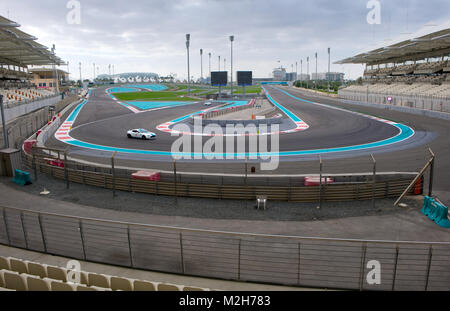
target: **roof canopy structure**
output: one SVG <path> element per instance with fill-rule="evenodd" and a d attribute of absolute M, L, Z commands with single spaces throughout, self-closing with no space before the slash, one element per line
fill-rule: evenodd
<path fill-rule="evenodd" d="M 13 65 L 23 67 L 30 65 L 51 65 L 55 64 L 60 65 L 64 64 L 62 60 L 55 55 L 44 46 L 36 42 L 37 38 L 31 35 L 25 33 L 19 30 L 20 25 L 0 15 L 0 65 Z"/>
<path fill-rule="evenodd" d="M 393 63 L 402 63 L 406 61 L 413 61 L 422 60 L 428 58 L 447 56 L 450 54 L 450 27 L 427 35 L 404 41 L 385 47 L 377 49 L 364 53 L 336 62 L 335 64 L 360 64 L 373 65 Z"/>

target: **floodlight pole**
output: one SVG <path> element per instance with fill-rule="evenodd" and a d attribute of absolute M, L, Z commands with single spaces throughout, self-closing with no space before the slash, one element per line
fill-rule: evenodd
<path fill-rule="evenodd" d="M 330 92 L 330 83 L 331 75 L 330 70 L 331 62 L 330 64 L 331 58 L 331 48 L 328 48 L 328 78 L 327 76 L 328 84 L 328 92 Z"/>
<path fill-rule="evenodd" d="M 81 62 L 79 62 L 79 66 L 80 80 L 81 88 L 83 85 L 82 77 L 81 68 Z"/>
<path fill-rule="evenodd" d="M 189 97 L 191 95 L 190 84 L 190 67 L 189 56 L 190 38 L 190 34 L 186 34 L 186 42 L 187 54 L 187 58 L 188 76 L 188 93 Z"/>
<path fill-rule="evenodd" d="M 233 93 L 233 45 L 234 37 L 233 35 L 229 37 L 231 44 L 231 89 L 230 94 L 232 97 Z"/>
<path fill-rule="evenodd" d="M 309 55 L 307 58 L 307 77 L 309 77 Z M 307 89 L 309 89 L 309 79 L 307 79 Z"/>
<path fill-rule="evenodd" d="M 6 150 L 9 146 L 8 135 L 6 125 L 6 120 L 4 114 L 3 97 L 3 95 L 0 95 L 0 107 L 2 122 L 3 133 L 4 139 L 4 147 Z"/>
<path fill-rule="evenodd" d="M 303 87 L 303 83 L 302 85 L 303 79 L 303 70 L 302 72 L 303 68 L 303 61 L 302 58 L 300 62 L 301 64 L 301 74 L 300 79 L 301 83 L 301 87 Z"/>
<path fill-rule="evenodd" d="M 93 79 L 93 83 L 95 80 L 95 63 L 93 63 L 93 72 L 94 74 Z"/>
<path fill-rule="evenodd" d="M 209 57 L 209 76 L 211 80 L 211 53 L 208 53 Z"/>
<path fill-rule="evenodd" d="M 318 61 L 317 63 L 318 57 L 317 52 L 315 53 L 316 67 L 315 88 L 316 92 L 317 91 L 318 75 Z"/>
<path fill-rule="evenodd" d="M 201 83 L 203 79 L 203 49 L 200 49 L 201 65 Z"/>
<path fill-rule="evenodd" d="M 295 80 L 298 80 L 298 63 L 297 60 L 295 64 L 296 66 L 296 73 Z"/>
<path fill-rule="evenodd" d="M 58 93 L 58 89 L 57 84 L 58 86 L 57 80 L 58 82 L 56 67 L 55 63 L 53 63 L 54 79 L 54 93 L 56 94 Z M 54 56 L 55 56 L 55 44 L 53 44 L 51 51 Z"/>
<path fill-rule="evenodd" d="M 69 64 L 69 60 L 67 63 L 68 80 L 69 84 L 70 82 L 70 75 Z"/>
<path fill-rule="evenodd" d="M 219 59 L 222 57 L 218 56 L 218 71 L 220 71 L 220 64 L 221 60 Z"/>

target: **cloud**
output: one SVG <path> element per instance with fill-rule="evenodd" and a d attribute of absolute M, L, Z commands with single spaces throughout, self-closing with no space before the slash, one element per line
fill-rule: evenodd
<path fill-rule="evenodd" d="M 11 19 L 20 22 L 22 30 L 38 37 L 38 42 L 48 46 L 55 44 L 58 56 L 70 62 L 70 71 L 78 73 L 78 62 L 82 63 L 82 77 L 93 77 L 93 62 L 100 66 L 100 73 L 107 73 L 108 64 L 115 64 L 115 72 L 142 71 L 156 72 L 161 74 L 178 73 L 179 77 L 186 77 L 186 60 L 185 33 L 191 33 L 191 73 L 198 78 L 200 74 L 200 48 L 204 49 L 204 68 L 208 68 L 208 53 L 212 52 L 212 69 L 217 68 L 218 54 L 226 58 L 228 68 L 230 64 L 230 50 L 229 35 L 235 35 L 234 50 L 234 69 L 254 70 L 254 76 L 267 77 L 279 60 L 287 68 L 308 56 L 313 60 L 315 51 L 319 53 L 318 71 L 325 71 L 328 64 L 327 48 L 332 47 L 332 62 L 345 58 L 395 37 L 402 32 L 415 32 L 431 20 L 443 22 L 450 20 L 450 2 L 442 0 L 380 0 L 382 7 L 382 24 L 373 26 L 366 24 L 366 0 L 342 0 L 338 1 L 318 0 L 152 0 L 115 1 L 81 0 L 82 25 L 67 25 L 66 20 L 67 10 L 65 1 L 42 0 L 38 1 L 30 0 L 13 1 L 0 0 L 0 14 L 6 16 L 8 10 Z M 332 70 L 338 71 L 345 70 L 348 77 L 357 78 L 364 69 L 359 65 L 333 65 Z"/>

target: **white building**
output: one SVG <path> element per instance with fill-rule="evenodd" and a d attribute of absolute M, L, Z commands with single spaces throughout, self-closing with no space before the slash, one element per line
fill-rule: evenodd
<path fill-rule="evenodd" d="M 273 71 L 273 80 L 276 81 L 286 81 L 287 77 L 286 69 L 281 67 L 279 68 L 275 68 Z"/>

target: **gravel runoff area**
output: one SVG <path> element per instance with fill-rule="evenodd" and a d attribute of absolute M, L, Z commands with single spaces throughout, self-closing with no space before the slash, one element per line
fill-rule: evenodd
<path fill-rule="evenodd" d="M 208 219 L 221 219 L 277 221 L 314 221 L 364 216 L 376 216 L 406 213 L 412 209 L 420 209 L 423 204 L 423 196 L 407 197 L 401 203 L 407 203 L 408 207 L 394 207 L 395 198 L 383 199 L 376 200 L 376 207 L 372 208 L 372 201 L 323 202 L 322 208 L 318 209 L 318 203 L 304 203 L 269 201 L 266 210 L 256 209 L 256 201 L 204 199 L 200 198 L 187 198 L 168 196 L 161 196 L 130 192 L 116 191 L 116 197 L 113 197 L 112 190 L 72 183 L 70 185 L 70 190 L 67 190 L 65 181 L 56 179 L 39 173 L 38 180 L 31 185 L 22 187 L 13 183 L 11 178 L 0 178 L 0 181 L 9 187 L 35 195 L 40 195 L 44 188 L 51 192 L 46 197 L 51 199 L 118 211 L 170 216 L 181 216 Z"/>

